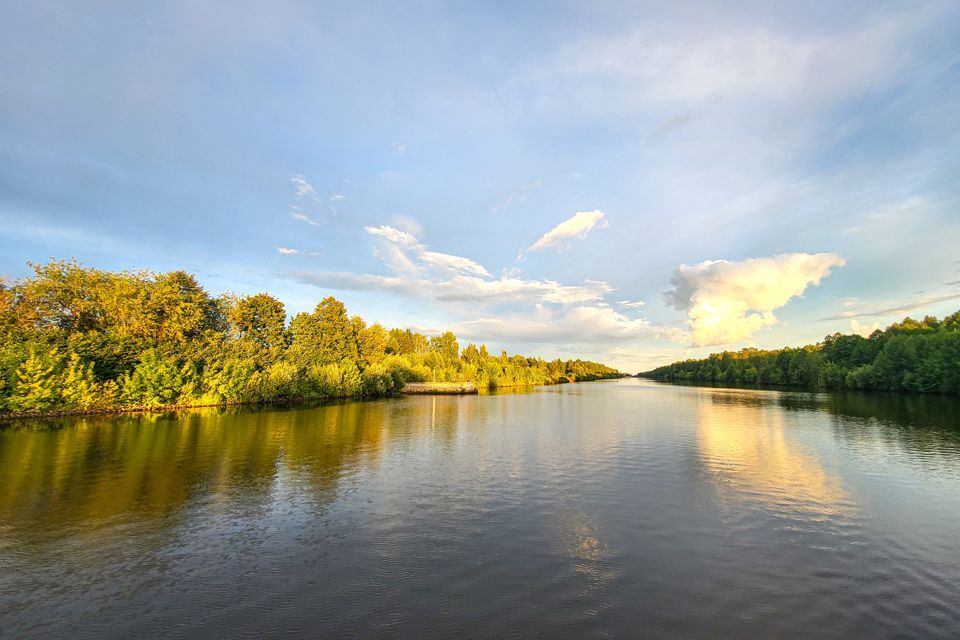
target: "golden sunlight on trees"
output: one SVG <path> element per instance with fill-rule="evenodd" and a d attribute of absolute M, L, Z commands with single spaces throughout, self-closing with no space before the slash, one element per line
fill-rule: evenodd
<path fill-rule="evenodd" d="M 349 316 L 343 303 L 331 296 L 321 300 L 312 313 L 299 313 L 288 322 L 283 302 L 266 293 L 240 298 L 229 295 L 212 298 L 191 274 L 181 271 L 159 274 L 144 271 L 115 273 L 86 268 L 73 261 L 57 261 L 33 266 L 33 275 L 17 283 L 0 282 L 0 411 L 23 413 L 191 405 L 211 405 L 316 398 L 382 396 L 399 390 L 407 381 L 471 382 L 486 388 L 542 384 L 617 376 L 619 372 L 598 363 L 489 355 L 485 346 L 468 345 L 462 354 L 456 337 L 450 331 L 431 338 L 405 329 L 389 329 Z"/>

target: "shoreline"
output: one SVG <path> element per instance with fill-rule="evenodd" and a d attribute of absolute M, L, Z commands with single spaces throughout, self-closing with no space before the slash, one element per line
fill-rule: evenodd
<path fill-rule="evenodd" d="M 406 393 L 402 390 L 376 396 L 330 396 L 239 402 L 188 404 L 177 404 L 150 406 L 130 406 L 77 410 L 70 410 L 24 413 L 0 413 L 0 429 L 4 424 L 22 420 L 31 420 L 67 417 L 98 416 L 160 413 L 193 409 L 267 406 L 274 405 L 297 405 L 311 403 L 323 403 L 347 400 L 358 401 L 398 398 L 408 395 L 485 395 L 491 391 L 571 384 L 619 378 L 599 378 L 595 380 L 572 381 L 564 380 L 552 383 L 529 385 L 507 385 L 482 390 L 473 383 L 407 383 L 411 385 L 449 385 L 459 390 L 447 391 L 439 387 L 432 390 L 414 390 Z M 471 391 L 458 389 L 473 387 Z"/>
<path fill-rule="evenodd" d="M 957 398 L 956 394 L 939 391 L 926 391 L 879 389 L 872 388 L 862 389 L 833 387 L 827 386 L 808 386 L 764 383 L 760 384 L 687 380 L 667 380 L 640 375 L 632 377 L 670 386 L 767 391 L 776 391 L 798 393 L 853 393 L 875 395 L 891 395 L 909 397 L 936 397 Z"/>

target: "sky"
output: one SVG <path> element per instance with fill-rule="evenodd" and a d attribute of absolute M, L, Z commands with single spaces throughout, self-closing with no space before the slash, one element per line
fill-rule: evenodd
<path fill-rule="evenodd" d="M 30 1 L 0 5 L 0 272 L 16 280 L 28 274 L 27 262 L 68 257 L 101 269 L 189 270 L 212 294 L 271 292 L 294 314 L 333 294 L 370 322 L 434 333 L 451 328 L 461 339 L 532 356 L 596 359 L 629 372 L 726 349 L 804 345 L 835 332 L 867 332 L 907 316 L 946 315 L 960 306 L 960 2 L 416 2 L 180 1 L 137 3 Z"/>

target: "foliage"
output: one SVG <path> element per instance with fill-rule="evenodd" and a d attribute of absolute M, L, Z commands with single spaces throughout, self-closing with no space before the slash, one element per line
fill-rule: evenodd
<path fill-rule="evenodd" d="M 265 292 L 241 299 L 227 313 L 233 330 L 238 352 L 247 357 L 256 360 L 259 366 L 268 366 L 281 358 L 286 347 L 286 313 L 283 303 Z"/>
<path fill-rule="evenodd" d="M 310 313 L 299 313 L 288 322 L 283 302 L 265 293 L 239 298 L 229 295 L 212 298 L 189 273 L 109 272 L 84 267 L 73 261 L 53 260 L 45 265 L 32 265 L 33 275 L 18 282 L 0 282 L 0 409 L 17 413 L 126 407 L 154 407 L 181 404 L 221 404 L 337 397 L 382 396 L 399 391 L 405 383 L 429 381 L 473 382 L 485 388 L 556 383 L 619 376 L 616 371 L 599 363 L 491 355 L 485 346 L 469 345 L 462 350 L 453 332 L 430 337 L 405 329 L 389 329 L 349 316 L 343 303 L 329 296 Z"/>
<path fill-rule="evenodd" d="M 149 349 L 142 354 L 139 362 L 133 370 L 122 378 L 121 388 L 123 402 L 136 406 L 161 406 L 173 404 L 178 399 L 184 381 L 176 362 L 172 359 L 165 357 L 155 349 Z"/>
<path fill-rule="evenodd" d="M 7 403 L 10 409 L 19 412 L 41 412 L 59 408 L 61 401 L 62 382 L 60 369 L 61 359 L 58 354 L 52 354 L 33 349 L 24 362 L 16 371 L 16 380 L 13 386 L 13 392 Z"/>
<path fill-rule="evenodd" d="M 793 386 L 810 388 L 851 389 L 954 394 L 960 393 L 960 311 L 940 320 L 929 316 L 920 321 L 908 318 L 868 337 L 836 334 L 828 336 L 817 345 L 768 351 L 752 349 L 714 354 L 705 359 L 680 362 L 655 369 L 643 375 L 660 380 L 680 382 L 690 381 Z"/>
<path fill-rule="evenodd" d="M 83 410 L 92 409 L 98 406 L 100 399 L 100 391 L 94 377 L 93 370 L 93 362 L 84 363 L 76 352 L 70 354 L 70 357 L 62 376 L 62 400 L 65 406 L 72 407 Z"/>

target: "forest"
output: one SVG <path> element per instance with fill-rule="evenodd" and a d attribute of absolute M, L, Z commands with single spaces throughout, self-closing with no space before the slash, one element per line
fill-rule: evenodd
<path fill-rule="evenodd" d="M 960 394 L 960 310 L 941 319 L 929 316 L 919 321 L 909 317 L 882 330 L 877 330 L 867 337 L 837 333 L 825 337 L 820 344 L 774 350 L 743 349 L 739 351 L 714 354 L 704 359 L 682 361 L 658 368 L 640 375 L 657 380 L 675 382 L 708 382 L 799 387 L 821 389 L 844 389 L 953 394 Z"/>
<path fill-rule="evenodd" d="M 52 260 L 44 264 L 30 264 L 33 274 L 16 282 L 0 281 L 0 412 L 10 414 L 232 404 L 313 399 L 384 396 L 399 391 L 406 382 L 472 382 L 485 389 L 593 380 L 620 376 L 618 371 L 599 363 L 577 360 L 554 360 L 489 353 L 485 345 L 461 347 L 453 332 L 430 337 L 407 329 L 389 329 L 348 314 L 344 304 L 331 296 L 320 301 L 312 312 L 301 312 L 289 318 L 282 301 L 266 293 L 241 297 L 228 294 L 212 297 L 189 272 L 107 271 L 86 267 L 72 260 Z"/>

